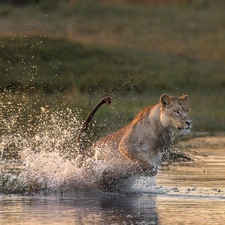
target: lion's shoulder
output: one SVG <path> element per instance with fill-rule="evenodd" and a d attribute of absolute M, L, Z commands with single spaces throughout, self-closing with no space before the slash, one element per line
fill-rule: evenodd
<path fill-rule="evenodd" d="M 137 124 L 144 125 L 143 129 L 149 122 L 159 122 L 160 109 L 159 104 L 155 104 L 157 105 L 151 105 L 146 107 L 139 112 L 135 117 L 131 123 L 133 124 L 131 125 Z"/>

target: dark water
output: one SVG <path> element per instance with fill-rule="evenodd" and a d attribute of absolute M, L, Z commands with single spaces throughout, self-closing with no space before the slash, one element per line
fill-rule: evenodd
<path fill-rule="evenodd" d="M 136 182 L 136 185 L 127 193 L 104 193 L 100 191 L 92 191 L 84 192 L 72 190 L 70 193 L 57 194 L 24 196 L 18 195 L 10 195 L 4 194 L 0 195 L 0 224 L 86 224 L 161 224 L 165 225 L 174 224 L 224 224 L 225 218 L 225 158 L 224 137 L 211 137 L 207 138 L 192 139 L 191 141 L 181 143 L 180 148 L 183 148 L 194 160 L 190 162 L 173 164 L 169 166 L 161 168 L 156 178 L 156 184 L 154 185 L 154 179 L 146 181 L 144 178 Z"/>

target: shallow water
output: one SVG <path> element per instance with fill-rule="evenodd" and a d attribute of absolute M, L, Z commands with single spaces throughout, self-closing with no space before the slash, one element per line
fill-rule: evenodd
<path fill-rule="evenodd" d="M 194 161 L 181 163 L 175 163 L 169 166 L 161 167 L 156 179 L 156 186 L 153 185 L 154 179 L 146 179 L 138 180 L 128 193 L 104 193 L 100 191 L 87 191 L 83 192 L 74 190 L 57 194 L 21 196 L 22 195 L 8 195 L 4 194 L 0 195 L 0 224 L 96 224 L 190 224 L 224 224 L 225 218 L 225 178 L 224 174 L 225 168 L 224 143 L 225 137 L 209 137 L 205 138 L 197 138 L 179 143 L 179 148 L 189 154 Z"/>
<path fill-rule="evenodd" d="M 225 178 L 224 174 L 225 168 L 225 154 L 224 156 L 225 149 L 224 145 L 225 137 L 206 137 L 204 138 L 198 138 L 184 142 L 179 146 L 185 148 L 185 152 L 189 152 L 190 156 L 194 159 L 192 162 L 178 164 L 174 164 L 168 168 L 166 168 L 157 175 L 157 184 L 162 186 L 168 190 L 165 196 L 157 195 L 156 205 L 160 224 L 224 224 L 225 218 Z"/>

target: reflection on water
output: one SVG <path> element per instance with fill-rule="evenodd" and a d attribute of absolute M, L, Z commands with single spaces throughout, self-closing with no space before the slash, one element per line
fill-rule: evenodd
<path fill-rule="evenodd" d="M 0 196 L 1 200 L 0 219 L 0 224 L 14 225 L 27 224 L 33 224 L 37 225 L 42 224 L 125 224 L 209 224 L 222 224 L 225 219 L 225 200 L 201 198 L 188 198 L 181 196 L 172 197 L 172 196 L 144 194 L 134 195 L 113 195 L 79 194 L 77 193 L 72 196 L 62 197 L 64 196 L 32 196 L 28 197 L 16 196 Z"/>
<path fill-rule="evenodd" d="M 25 197 L 17 196 L 1 196 L 1 200 L 0 223 L 9 225 L 14 224 L 82 224 L 135 224 L 158 224 L 158 220 L 155 205 L 155 197 L 148 195 L 132 195 L 128 196 L 99 194 L 95 193 L 83 195 L 77 193 L 72 196 L 63 197 L 51 196 L 46 197 L 42 196 Z"/>

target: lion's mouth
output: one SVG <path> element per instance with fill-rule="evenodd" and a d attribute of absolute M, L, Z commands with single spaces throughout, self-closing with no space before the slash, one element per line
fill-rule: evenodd
<path fill-rule="evenodd" d="M 178 126 L 178 130 L 190 130 L 190 127 L 183 128 L 179 127 Z"/>
<path fill-rule="evenodd" d="M 178 129 L 179 131 L 185 134 L 190 132 L 191 128 L 190 126 L 184 128 L 178 127 Z"/>

